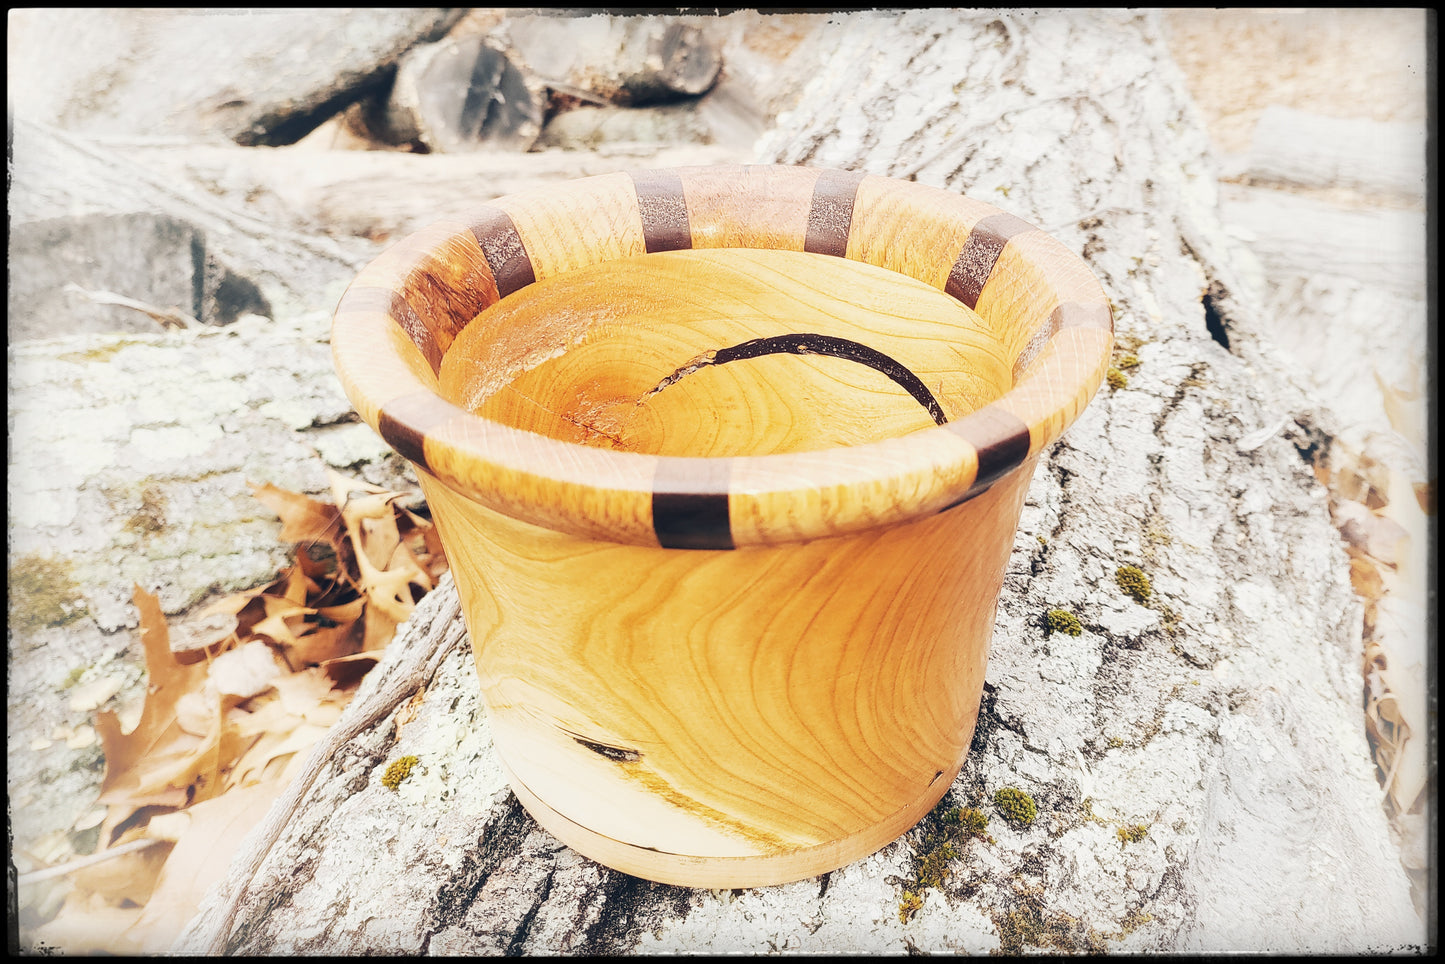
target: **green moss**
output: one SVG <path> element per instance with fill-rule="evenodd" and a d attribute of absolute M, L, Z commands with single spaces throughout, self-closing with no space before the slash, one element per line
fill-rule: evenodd
<path fill-rule="evenodd" d="M 1034 799 L 1024 791 L 1011 787 L 1004 787 L 995 792 L 993 799 L 994 804 L 1004 818 L 1017 826 L 1024 827 L 1031 826 L 1037 815 L 1037 808 Z"/>
<path fill-rule="evenodd" d="M 1057 632 L 1073 636 L 1079 636 L 1082 632 L 1082 625 L 1075 615 L 1065 610 L 1056 608 L 1048 611 L 1043 615 L 1042 619 L 1046 632 L 1050 634 Z"/>
<path fill-rule="evenodd" d="M 1114 348 L 1114 353 L 1125 355 L 1134 355 L 1140 347 L 1148 343 L 1147 339 L 1131 334 L 1117 334 L 1115 339 Z"/>
<path fill-rule="evenodd" d="M 1117 835 L 1121 843 L 1137 842 L 1141 841 L 1148 836 L 1148 826 L 1141 824 L 1137 824 L 1118 828 Z"/>
<path fill-rule="evenodd" d="M 383 775 L 381 783 L 389 789 L 396 791 L 404 780 L 408 778 L 412 770 L 419 761 L 417 756 L 408 755 L 399 758 L 391 763 Z"/>
<path fill-rule="evenodd" d="M 1106 376 L 1106 380 L 1111 389 L 1122 389 L 1128 385 L 1128 377 L 1121 371 L 1117 368 L 1111 366 L 1107 371 Z"/>
<path fill-rule="evenodd" d="M 1048 912 L 1037 895 L 1027 895 L 1018 907 L 994 918 L 1001 944 L 998 953 L 1013 956 L 1020 956 L 1028 946 L 1047 948 L 1070 954 L 1088 953 L 1099 954 L 1107 951 L 1104 936 L 1070 915 Z"/>
<path fill-rule="evenodd" d="M 977 837 L 993 842 L 986 830 L 989 818 L 975 808 L 948 807 L 941 802 L 916 828 L 917 842 L 912 858 L 912 880 L 908 882 L 900 900 L 899 910 L 900 920 L 906 922 L 922 906 L 924 889 L 931 887 L 941 889 L 952 873 L 951 862 L 957 859 L 968 840 Z"/>
<path fill-rule="evenodd" d="M 1121 566 L 1116 571 L 1116 582 L 1123 591 L 1140 603 L 1144 603 L 1150 598 L 1152 591 L 1150 581 L 1145 573 L 1136 566 Z"/>
<path fill-rule="evenodd" d="M 1115 939 L 1122 939 L 1129 936 L 1139 927 L 1153 920 L 1152 915 L 1143 912 L 1137 908 L 1132 908 L 1120 923 L 1121 930 Z"/>
<path fill-rule="evenodd" d="M 59 687 L 63 690 L 69 689 L 78 684 L 86 671 L 87 667 L 83 665 L 72 667 Z"/>
<path fill-rule="evenodd" d="M 1128 353 L 1120 357 L 1116 362 L 1117 369 L 1125 370 L 1137 367 L 1140 363 L 1136 355 Z"/>
<path fill-rule="evenodd" d="M 920 886 L 940 888 L 951 873 L 948 863 L 958 856 L 958 851 L 951 842 L 946 842 L 937 848 L 920 855 L 915 868 L 917 881 Z"/>
<path fill-rule="evenodd" d="M 970 807 L 953 811 L 956 815 L 956 821 L 964 832 L 971 836 L 985 836 L 989 818 L 981 810 Z"/>
<path fill-rule="evenodd" d="M 1184 635 L 1183 619 L 1177 612 L 1167 605 L 1160 604 L 1158 608 L 1162 617 L 1162 629 L 1172 638 L 1177 638 Z"/>
<path fill-rule="evenodd" d="M 74 581 L 69 564 L 51 557 L 24 555 L 12 562 L 8 570 L 9 616 L 11 627 L 34 628 L 63 625 L 73 621 L 85 613 L 79 588 Z"/>
<path fill-rule="evenodd" d="M 900 901 L 899 910 L 899 918 L 901 923 L 907 923 L 917 912 L 922 907 L 923 901 L 917 894 L 911 891 L 905 891 Z"/>

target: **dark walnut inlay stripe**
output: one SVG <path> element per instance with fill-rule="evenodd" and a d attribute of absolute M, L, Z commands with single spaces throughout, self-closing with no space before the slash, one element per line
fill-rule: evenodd
<path fill-rule="evenodd" d="M 377 429 L 382 438 L 407 460 L 430 472 L 430 468 L 425 458 L 424 443 L 427 435 L 454 417 L 465 414 L 462 410 L 429 391 L 418 391 L 395 399 L 383 406 L 379 414 Z"/>
<path fill-rule="evenodd" d="M 649 170 L 631 173 L 638 201 L 646 252 L 651 253 L 690 249 L 692 245 L 691 228 L 681 178 L 675 171 Z"/>
<path fill-rule="evenodd" d="M 1000 213 L 982 219 L 975 225 L 951 270 L 944 290 L 970 308 L 974 309 L 1000 255 L 1010 238 L 1025 231 L 1033 230 L 1033 225 L 1013 215 Z"/>
<path fill-rule="evenodd" d="M 970 492 L 975 493 L 990 485 L 1019 465 L 1027 458 L 1030 446 L 1030 433 L 1028 425 L 1016 416 L 995 406 L 990 405 L 950 424 L 949 429 L 971 444 L 978 453 L 978 471 Z"/>
<path fill-rule="evenodd" d="M 423 355 L 434 372 L 438 371 L 443 353 L 433 333 L 420 316 L 399 293 L 389 288 L 368 286 L 364 287 L 353 287 L 347 290 L 338 306 L 337 313 L 356 312 L 377 312 L 389 315 L 406 333 Z"/>
<path fill-rule="evenodd" d="M 825 169 L 816 181 L 812 197 L 804 246 L 806 252 L 844 257 L 846 252 L 858 187 L 865 174 L 860 173 Z"/>
<path fill-rule="evenodd" d="M 499 208 L 484 205 L 469 228 L 476 238 L 496 282 L 498 297 L 504 297 L 536 281 L 534 267 L 514 223 L 508 214 Z"/>
<path fill-rule="evenodd" d="M 730 550 L 735 547 L 731 532 L 728 497 L 730 459 L 684 458 L 660 458 L 654 478 L 652 501 L 653 528 L 659 543 L 665 548 L 716 550 Z"/>
<path fill-rule="evenodd" d="M 928 411 L 937 425 L 944 425 L 948 420 L 938 400 L 918 376 L 891 356 L 856 341 L 813 333 L 792 333 L 778 336 L 755 339 L 716 351 L 710 363 L 716 365 L 773 354 L 822 355 L 857 362 L 884 374 L 906 391 Z"/>

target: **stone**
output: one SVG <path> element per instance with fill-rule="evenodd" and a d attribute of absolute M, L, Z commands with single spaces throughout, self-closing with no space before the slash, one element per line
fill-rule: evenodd
<path fill-rule="evenodd" d="M 204 233 L 183 219 L 155 213 L 135 212 L 126 214 L 69 216 L 13 225 L 10 238 L 9 336 L 11 341 L 57 337 L 88 332 L 154 333 L 166 322 L 146 313 L 146 306 L 172 315 L 171 324 L 229 324 L 245 313 L 270 314 L 271 308 L 255 283 L 227 268 L 212 254 L 207 253 Z M 117 301 L 141 302 L 140 307 L 127 307 Z"/>

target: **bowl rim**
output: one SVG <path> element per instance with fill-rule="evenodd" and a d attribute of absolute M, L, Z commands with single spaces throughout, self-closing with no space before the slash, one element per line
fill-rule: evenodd
<path fill-rule="evenodd" d="M 919 519 L 967 502 L 1009 473 L 1026 468 L 1076 419 L 1103 382 L 1113 345 L 1112 306 L 1089 265 L 1047 233 L 993 205 L 946 189 L 867 173 L 794 165 L 719 165 L 632 170 L 572 180 L 482 202 L 410 235 L 383 251 L 348 285 L 333 314 L 331 344 L 336 372 L 357 413 L 423 476 L 511 518 L 583 538 L 682 549 L 730 549 L 838 536 Z M 862 261 L 925 281 L 986 318 L 1028 312 L 1030 337 L 1018 357 L 1013 388 L 989 404 L 947 423 L 860 445 L 752 456 L 682 457 L 607 450 L 551 438 L 474 415 L 439 395 L 436 375 L 449 342 L 484 308 L 540 279 L 632 254 L 712 246 L 795 250 Z"/>

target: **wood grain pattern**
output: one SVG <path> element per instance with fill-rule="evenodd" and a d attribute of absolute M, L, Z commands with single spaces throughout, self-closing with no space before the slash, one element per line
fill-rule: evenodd
<path fill-rule="evenodd" d="M 612 867 L 656 880 L 695 886 L 746 887 L 809 877 L 872 852 L 908 828 L 943 795 L 962 763 L 975 725 L 997 598 L 1020 509 L 1037 459 L 1080 413 L 1102 381 L 1113 343 L 1110 304 L 1085 264 L 1044 233 L 988 204 L 917 184 L 841 171 L 749 166 L 632 172 L 492 201 L 403 242 L 359 276 L 336 310 L 332 343 L 340 380 L 363 418 L 415 465 L 455 572 L 498 750 L 519 800 L 560 839 Z"/>
<path fill-rule="evenodd" d="M 565 842 L 628 873 L 691 886 L 751 886 L 812 876 L 872 852 L 908 828 L 943 795 L 967 752 L 978 709 L 997 594 L 1032 464 L 979 497 L 942 514 L 854 536 L 731 551 L 670 551 L 583 539 L 530 525 L 472 503 L 425 474 L 422 483 L 446 544 L 468 620 L 496 746 L 518 793 L 536 817 Z"/>
<path fill-rule="evenodd" d="M 902 435 L 957 418 L 1002 396 L 1011 386 L 1010 360 L 975 314 L 931 287 L 901 275 L 835 257 L 802 253 L 726 248 L 680 251 L 609 261 L 537 284 L 481 313 L 447 356 L 439 373 L 441 395 L 483 418 L 564 441 L 647 454 L 690 457 L 752 456 L 853 445 Z"/>

